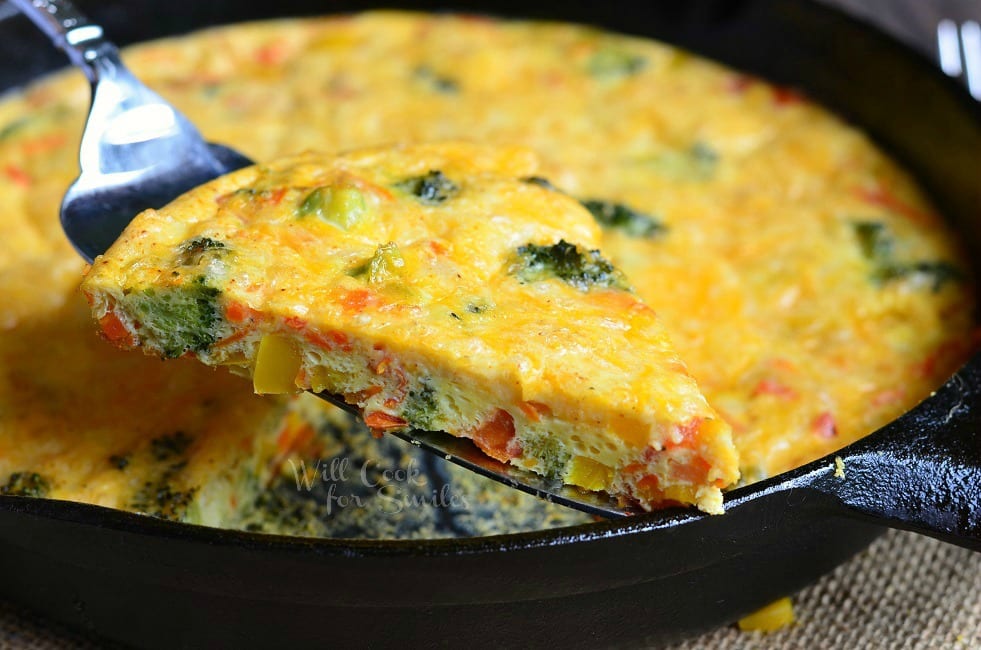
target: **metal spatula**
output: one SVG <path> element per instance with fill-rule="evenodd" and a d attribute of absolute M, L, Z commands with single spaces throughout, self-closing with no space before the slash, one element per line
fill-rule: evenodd
<path fill-rule="evenodd" d="M 109 247 L 135 215 L 146 208 L 158 208 L 190 189 L 221 175 L 251 164 L 248 158 L 226 147 L 205 142 L 196 128 L 179 112 L 138 80 L 122 63 L 116 46 L 104 38 L 102 28 L 92 23 L 67 0 L 10 0 L 66 53 L 73 64 L 82 69 L 92 84 L 92 104 L 82 139 L 79 156 L 81 173 L 66 193 L 61 206 L 61 221 L 66 234 L 79 253 L 90 262 Z"/>

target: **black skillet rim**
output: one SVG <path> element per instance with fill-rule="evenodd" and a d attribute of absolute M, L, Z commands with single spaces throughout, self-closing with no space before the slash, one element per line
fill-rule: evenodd
<path fill-rule="evenodd" d="M 229 529 L 154 518 L 150 516 L 81 502 L 53 499 L 0 495 L 0 510 L 129 533 L 201 543 L 211 546 L 230 546 L 288 553 L 310 553 L 340 557 L 435 557 L 507 552 L 602 540 L 670 528 L 703 518 L 726 515 L 708 515 L 689 509 L 672 509 L 642 514 L 626 518 L 537 531 L 462 538 L 423 539 L 419 540 L 300 537 Z M 942 73 L 924 53 L 904 43 L 896 37 L 840 9 L 812 0 L 796 0 L 808 5 L 809 9 L 859 29 L 879 46 L 889 49 L 891 55 L 901 58 L 947 86 L 948 91 L 975 120 L 981 122 L 981 102 L 975 101 L 961 84 Z M 828 467 L 835 458 L 877 432 L 873 431 L 851 444 L 802 466 L 726 493 L 726 507 L 761 496 L 775 488 Z M 981 351 L 965 361 L 952 377 L 969 364 L 981 364 Z M 925 398 L 921 404 L 934 399 L 932 395 Z M 834 111 L 847 120 L 849 115 Z"/>

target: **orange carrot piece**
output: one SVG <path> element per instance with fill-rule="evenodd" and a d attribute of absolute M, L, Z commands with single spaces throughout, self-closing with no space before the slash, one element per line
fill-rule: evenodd
<path fill-rule="evenodd" d="M 515 430 L 513 418 L 508 412 L 502 409 L 497 409 L 492 417 L 480 426 L 473 434 L 472 438 L 474 443 L 487 455 L 502 462 L 506 462 L 510 459 L 518 455 L 508 448 L 515 435 Z"/>
<path fill-rule="evenodd" d="M 305 328 L 307 323 L 305 320 L 298 317 L 293 316 L 289 316 L 284 319 L 285 324 L 292 329 L 299 330 Z"/>
<path fill-rule="evenodd" d="M 245 338 L 252 333 L 252 329 L 242 329 L 214 343 L 212 347 L 218 348 L 232 344 Z"/>
<path fill-rule="evenodd" d="M 548 416 L 552 415 L 551 407 L 543 403 L 534 401 L 525 401 L 518 404 L 522 411 L 531 421 L 536 422 L 540 421 L 542 415 Z"/>
<path fill-rule="evenodd" d="M 287 50 L 286 43 L 279 41 L 264 44 L 255 51 L 255 58 L 257 62 L 266 65 L 277 65 L 283 62 L 287 55 Z"/>
<path fill-rule="evenodd" d="M 132 336 L 120 319 L 113 311 L 109 311 L 104 316 L 99 319 L 99 324 L 104 335 L 109 341 L 131 345 L 133 344 Z"/>
<path fill-rule="evenodd" d="M 699 430 L 704 419 L 696 416 L 692 418 L 684 424 L 677 427 L 681 437 L 681 441 L 676 443 L 670 438 L 666 439 L 664 443 L 665 449 L 684 448 L 694 449 L 696 446 Z M 656 452 L 652 447 L 648 447 L 645 453 L 645 460 L 651 460 L 651 455 Z"/>
<path fill-rule="evenodd" d="M 5 167 L 3 171 L 7 178 L 16 184 L 22 187 L 29 187 L 32 183 L 32 177 L 25 171 L 16 165 L 10 164 Z"/>
<path fill-rule="evenodd" d="M 311 343 L 325 349 L 339 348 L 345 351 L 349 351 L 352 349 L 350 344 L 349 339 L 345 333 L 335 330 L 332 330 L 322 333 L 315 331 L 309 331 L 304 334 L 305 339 Z"/>
<path fill-rule="evenodd" d="M 888 190 L 879 186 L 872 188 L 861 188 L 856 192 L 861 199 L 873 205 L 878 206 L 905 217 L 916 223 L 929 223 L 934 220 L 934 216 L 930 213 L 912 206 L 898 198 Z"/>
<path fill-rule="evenodd" d="M 358 289 L 348 292 L 343 296 L 340 302 L 346 311 L 357 313 L 361 312 L 369 303 L 372 297 L 372 293 L 365 289 Z"/>
<path fill-rule="evenodd" d="M 226 308 L 226 319 L 233 323 L 240 323 L 249 320 L 258 320 L 260 313 L 243 303 L 237 302 L 231 302 Z"/>
<path fill-rule="evenodd" d="M 698 456 L 691 459 L 687 464 L 681 465 L 673 465 L 672 470 L 672 475 L 681 480 L 697 485 L 705 483 L 710 469 L 711 465 L 701 457 Z"/>
<path fill-rule="evenodd" d="M 365 424 L 370 428 L 376 430 L 380 430 L 405 427 L 408 423 L 404 419 L 379 411 L 365 414 L 364 419 Z"/>
<path fill-rule="evenodd" d="M 792 400 L 797 398 L 797 392 L 792 388 L 773 379 L 765 378 L 758 382 L 752 393 L 752 396 L 765 395 L 772 395 L 781 399 Z"/>
<path fill-rule="evenodd" d="M 62 133 L 50 133 L 34 139 L 25 141 L 22 146 L 22 149 L 25 154 L 30 155 L 41 153 L 56 149 L 66 142 L 66 136 Z"/>
<path fill-rule="evenodd" d="M 834 416 L 828 411 L 824 411 L 817 416 L 813 421 L 811 427 L 813 432 L 821 437 L 826 438 L 833 438 L 837 436 L 837 429 Z"/>

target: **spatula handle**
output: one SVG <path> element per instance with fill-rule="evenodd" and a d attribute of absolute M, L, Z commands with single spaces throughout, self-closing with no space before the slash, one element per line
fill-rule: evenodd
<path fill-rule="evenodd" d="M 892 527 L 916 531 L 959 545 L 981 551 L 981 358 L 976 357 L 921 404 L 879 431 L 839 452 L 837 467 L 815 475 L 811 486 L 836 498 L 847 512 Z"/>
<path fill-rule="evenodd" d="M 115 54 L 117 50 L 115 46 L 104 38 L 103 31 L 100 26 L 93 23 L 68 0 L 10 0 L 14 5 L 50 38 L 55 45 L 66 52 L 73 64 L 83 70 L 91 81 L 95 80 L 96 70 L 93 65 L 97 59 L 107 54 Z"/>

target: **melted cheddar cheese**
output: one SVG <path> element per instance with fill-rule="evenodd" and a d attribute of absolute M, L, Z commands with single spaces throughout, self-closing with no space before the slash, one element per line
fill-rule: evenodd
<path fill-rule="evenodd" d="M 391 143 L 459 138 L 487 144 L 528 146 L 542 158 L 539 173 L 559 189 L 590 204 L 604 222 L 600 249 L 630 278 L 639 296 L 654 308 L 708 400 L 732 426 L 744 481 L 758 480 L 827 454 L 879 428 L 931 393 L 974 349 L 971 269 L 952 236 L 911 178 L 859 131 L 801 96 L 663 44 L 572 25 L 384 12 L 236 25 L 129 48 L 123 56 L 139 77 L 186 113 L 210 140 L 231 144 L 256 160 L 269 160 L 304 149 L 332 152 Z M 132 508 L 133 496 L 148 479 L 136 464 L 118 471 L 107 458 L 183 428 L 194 434 L 187 412 L 208 411 L 214 381 L 237 385 L 191 363 L 162 364 L 94 342 L 82 300 L 73 293 L 83 266 L 61 233 L 56 214 L 63 192 L 77 171 L 78 142 L 89 101 L 88 83 L 72 70 L 35 83 L 0 100 L 0 450 L 0 488 L 36 473 L 47 478 L 51 495 Z M 214 412 L 207 429 L 217 435 L 234 426 L 236 410 L 261 412 L 247 385 Z M 207 467 L 228 467 L 234 445 L 217 445 Z M 129 385 L 167 387 L 182 396 L 173 402 L 162 390 L 128 392 Z M 491 501 L 513 498 L 482 486 Z M 115 388 L 92 390 L 96 378 Z M 94 413 L 122 414 L 91 422 Z M 108 475 L 105 490 L 92 487 Z"/>
<path fill-rule="evenodd" d="M 111 249 L 96 259 L 82 286 L 107 339 L 167 358 L 193 354 L 208 364 L 246 367 L 258 392 L 291 392 L 297 388 L 345 395 L 373 429 L 417 428 L 468 437 L 489 456 L 586 488 L 603 490 L 649 509 L 668 503 L 696 504 L 706 512 L 722 512 L 721 490 L 739 478 L 729 427 L 708 407 L 651 310 L 633 295 L 626 278 L 596 251 L 602 231 L 581 203 L 544 185 L 531 152 L 445 143 L 361 151 L 336 157 L 311 154 L 260 164 L 207 183 L 162 208 L 138 215 Z"/>

